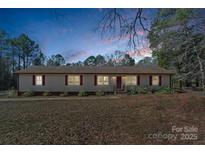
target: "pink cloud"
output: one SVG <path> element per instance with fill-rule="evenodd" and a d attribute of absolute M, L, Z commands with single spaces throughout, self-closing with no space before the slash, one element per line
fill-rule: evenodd
<path fill-rule="evenodd" d="M 145 47 L 143 48 L 142 48 L 136 51 L 129 51 L 123 52 L 122 50 L 121 54 L 129 54 L 130 56 L 131 57 L 135 59 L 135 58 L 144 57 L 151 56 L 152 52 L 152 51 L 149 47 Z M 125 56 L 121 57 L 116 57 L 112 58 L 113 61 L 117 63 L 122 61 L 124 57 Z"/>
<path fill-rule="evenodd" d="M 126 53 L 130 55 L 132 57 L 142 57 L 151 56 L 152 52 L 152 51 L 149 47 L 146 47 L 139 49 L 136 51 L 127 51 Z"/>
<path fill-rule="evenodd" d="M 137 31 L 137 34 L 141 36 L 142 36 L 146 35 L 145 31 Z"/>
<path fill-rule="evenodd" d="M 130 35 L 128 34 L 122 37 L 118 36 L 116 36 L 109 38 L 105 38 L 100 40 L 100 43 L 107 44 L 109 45 L 114 43 L 118 41 L 129 41 L 130 37 Z M 143 36 L 147 35 L 145 31 L 141 30 L 139 30 L 138 32 L 137 30 L 137 35 L 142 36 Z"/>
<path fill-rule="evenodd" d="M 152 51 L 149 47 L 145 47 L 139 50 L 140 56 L 144 56 L 142 57 L 147 56 L 149 55 L 149 57 L 152 53 Z"/>

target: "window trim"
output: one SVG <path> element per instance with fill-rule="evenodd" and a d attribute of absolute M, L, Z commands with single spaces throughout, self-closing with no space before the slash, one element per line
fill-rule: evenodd
<path fill-rule="evenodd" d="M 160 86 L 160 76 L 158 75 L 152 75 L 152 86 Z M 157 81 L 158 80 L 156 85 L 154 82 L 154 78 L 157 77 Z"/>
<path fill-rule="evenodd" d="M 35 75 L 35 86 L 43 86 L 43 75 Z M 41 77 L 41 84 L 38 84 L 38 82 L 37 77 Z"/>
<path fill-rule="evenodd" d="M 105 86 L 109 85 L 109 76 L 107 75 L 97 75 L 96 85 L 101 86 Z M 99 84 L 99 77 L 103 77 L 103 81 L 101 82 L 104 84 Z M 107 77 L 107 81 L 105 81 L 105 77 Z M 108 84 L 105 84 L 106 83 Z"/>
<path fill-rule="evenodd" d="M 70 86 L 80 86 L 81 84 L 81 79 L 80 75 L 67 75 L 67 85 Z M 79 80 L 78 84 L 72 84 L 71 84 L 69 80 L 71 77 L 78 77 L 79 79 Z M 74 83 L 75 83 L 75 81 L 73 82 Z M 76 82 L 76 83 L 77 83 L 78 82 Z"/>
<path fill-rule="evenodd" d="M 129 75 L 125 76 L 125 85 L 127 86 L 131 86 L 138 85 L 138 76 L 136 75 Z M 131 83 L 131 82 L 129 84 L 127 78 L 130 77 L 135 78 L 135 82 Z M 129 80 L 131 81 L 133 80 Z"/>

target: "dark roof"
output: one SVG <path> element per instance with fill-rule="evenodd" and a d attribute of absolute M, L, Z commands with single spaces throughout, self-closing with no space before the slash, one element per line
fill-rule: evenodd
<path fill-rule="evenodd" d="M 109 66 L 58 66 L 56 67 L 52 66 L 32 66 L 25 69 L 17 71 L 16 73 L 19 74 L 30 74 L 34 73 L 45 74 L 56 74 L 61 73 L 59 74 L 72 73 L 87 74 L 104 73 L 123 74 L 134 74 L 138 73 L 143 74 L 175 74 L 171 71 L 167 70 L 163 68 L 151 66 Z"/>

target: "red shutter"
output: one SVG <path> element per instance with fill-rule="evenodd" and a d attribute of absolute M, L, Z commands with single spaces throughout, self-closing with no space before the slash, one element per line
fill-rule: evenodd
<path fill-rule="evenodd" d="M 45 75 L 42 76 L 43 80 L 43 85 L 45 85 Z"/>
<path fill-rule="evenodd" d="M 140 83 L 140 75 L 138 75 L 137 78 L 137 84 L 139 87 Z"/>
<path fill-rule="evenodd" d="M 35 75 L 33 75 L 33 85 L 35 85 Z"/>
<path fill-rule="evenodd" d="M 152 76 L 150 76 L 149 79 L 149 85 L 152 86 Z"/>
<path fill-rule="evenodd" d="M 68 85 L 68 77 L 69 76 L 65 75 L 65 85 Z"/>
<path fill-rule="evenodd" d="M 94 85 L 97 85 L 97 75 L 95 75 L 94 78 Z"/>
<path fill-rule="evenodd" d="M 162 76 L 159 76 L 159 86 L 163 85 L 162 84 Z"/>
<path fill-rule="evenodd" d="M 83 77 L 84 76 L 80 75 L 80 85 L 83 85 Z"/>

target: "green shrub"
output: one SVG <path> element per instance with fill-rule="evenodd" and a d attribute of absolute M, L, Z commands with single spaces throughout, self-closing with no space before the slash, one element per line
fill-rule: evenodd
<path fill-rule="evenodd" d="M 138 91 L 136 87 L 131 87 L 129 90 L 131 95 L 139 94 L 138 93 Z"/>
<path fill-rule="evenodd" d="M 147 87 L 139 87 L 138 89 L 138 93 L 141 94 L 146 94 L 152 91 L 151 90 L 151 89 Z"/>
<path fill-rule="evenodd" d="M 168 87 L 162 87 L 156 92 L 160 93 L 167 94 L 173 93 L 174 91 L 174 90 Z"/>
<path fill-rule="evenodd" d="M 87 96 L 86 92 L 84 91 L 79 91 L 78 96 L 84 97 L 82 96 Z"/>
<path fill-rule="evenodd" d="M 147 93 L 155 93 L 159 91 L 160 87 L 156 86 L 152 86 L 150 87 L 146 87 L 147 89 Z"/>
<path fill-rule="evenodd" d="M 147 87 L 132 86 L 127 86 L 126 89 L 127 94 L 130 95 L 140 94 L 155 93 L 162 93 L 166 94 L 173 93 L 174 91 L 174 90 L 168 87 L 157 87 L 151 86 L 153 87 L 145 86 Z"/>
<path fill-rule="evenodd" d="M 154 90 L 152 88 L 146 87 L 132 86 L 127 86 L 126 89 L 127 94 L 130 95 L 142 94 L 146 94 L 150 92 L 150 93 Z"/>
<path fill-rule="evenodd" d="M 32 91 L 27 91 L 23 93 L 23 96 L 28 97 L 34 96 L 34 92 Z"/>
<path fill-rule="evenodd" d="M 96 96 L 104 96 L 106 94 L 102 91 L 97 91 L 96 94 Z"/>
<path fill-rule="evenodd" d="M 139 87 L 135 86 L 126 86 L 126 91 L 128 95 L 134 95 L 138 93 L 138 89 L 137 88 Z"/>
<path fill-rule="evenodd" d="M 13 89 L 12 89 L 8 91 L 8 97 L 16 97 L 17 95 L 17 91 Z"/>
<path fill-rule="evenodd" d="M 44 93 L 43 91 L 43 96 L 51 96 L 51 93 L 49 91 L 45 91 Z"/>
<path fill-rule="evenodd" d="M 63 92 L 65 93 L 62 93 L 58 96 L 64 97 L 68 96 L 68 92 Z"/>

